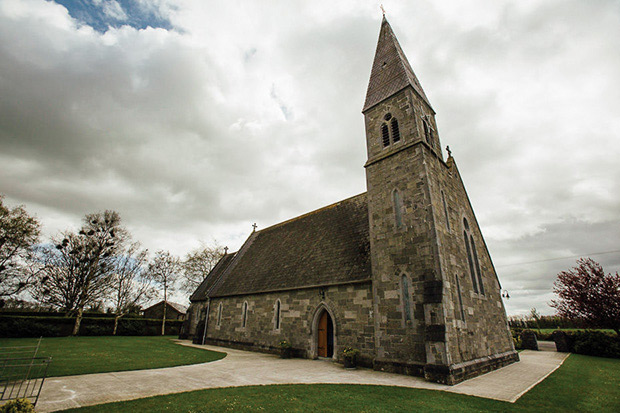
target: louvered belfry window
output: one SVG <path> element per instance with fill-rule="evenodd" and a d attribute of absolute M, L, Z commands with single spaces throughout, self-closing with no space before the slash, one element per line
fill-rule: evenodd
<path fill-rule="evenodd" d="M 390 140 L 389 131 L 388 127 L 386 123 L 383 123 L 381 127 L 381 131 L 382 135 L 383 146 L 386 147 L 390 145 Z"/>
<path fill-rule="evenodd" d="M 401 140 L 401 137 L 399 128 L 399 124 L 396 118 L 391 115 L 391 113 L 387 113 L 384 117 L 384 121 L 381 125 L 381 138 L 384 149 L 385 148 Z"/>
<path fill-rule="evenodd" d="M 396 118 L 393 118 L 391 122 L 392 140 L 393 142 L 397 142 L 400 141 L 400 135 L 398 122 Z"/>

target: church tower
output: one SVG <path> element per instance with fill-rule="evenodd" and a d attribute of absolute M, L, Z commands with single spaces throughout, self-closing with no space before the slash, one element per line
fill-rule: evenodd
<path fill-rule="evenodd" d="M 431 380 L 451 384 L 518 360 L 512 342 L 500 293 L 500 284 L 452 155 L 444 162 L 433 108 L 385 17 L 382 23 L 363 110 L 365 121 L 368 159 L 365 165 L 367 182 L 372 276 L 373 312 L 375 335 L 375 369 L 423 376 Z"/>

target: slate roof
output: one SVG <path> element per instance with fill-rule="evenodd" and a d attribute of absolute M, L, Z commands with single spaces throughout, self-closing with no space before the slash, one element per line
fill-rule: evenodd
<path fill-rule="evenodd" d="M 236 252 L 226 254 L 220 259 L 200 285 L 197 289 L 190 297 L 190 302 L 199 301 L 205 301 L 207 298 L 207 293 L 213 285 L 220 277 L 224 271 L 229 265 L 236 254 Z"/>
<path fill-rule="evenodd" d="M 385 99 L 393 95 L 404 88 L 410 85 L 425 102 L 432 108 L 417 78 L 388 22 L 384 15 L 382 23 L 376 51 L 373 63 L 368 87 L 363 112 Z"/>
<path fill-rule="evenodd" d="M 174 309 L 180 313 L 185 314 L 187 310 L 188 307 L 181 304 L 169 301 L 167 301 L 167 304 Z M 153 308 L 164 304 L 164 300 L 152 305 L 149 307 L 143 310 L 143 311 L 147 311 Z"/>
<path fill-rule="evenodd" d="M 241 249 L 230 258 L 224 257 L 216 266 L 204 282 L 192 296 L 191 300 L 196 301 L 203 297 L 212 297 L 238 295 L 339 284 L 369 280 L 371 276 L 369 231 L 367 197 L 364 193 L 298 217 L 252 233 Z M 206 282 L 211 279 L 215 281 L 211 288 L 206 288 Z M 198 293 L 202 291 L 206 291 L 206 296 Z"/>

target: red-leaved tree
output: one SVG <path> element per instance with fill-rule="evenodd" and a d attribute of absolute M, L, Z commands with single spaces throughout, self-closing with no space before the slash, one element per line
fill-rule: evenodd
<path fill-rule="evenodd" d="M 554 291 L 558 296 L 559 300 L 552 300 L 550 305 L 556 308 L 559 316 L 580 321 L 590 327 L 609 328 L 614 330 L 620 335 L 620 276 L 616 271 L 616 274 L 606 274 L 600 264 L 589 258 L 577 260 L 577 266 L 567 271 L 560 272 L 554 284 Z"/>

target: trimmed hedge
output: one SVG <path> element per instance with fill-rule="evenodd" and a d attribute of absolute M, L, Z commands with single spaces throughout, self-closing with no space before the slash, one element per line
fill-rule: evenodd
<path fill-rule="evenodd" d="M 610 333 L 594 330 L 569 331 L 561 330 L 556 330 L 550 333 L 542 333 L 532 330 L 536 335 L 538 340 L 549 341 L 555 341 L 555 335 L 560 333 L 564 337 L 569 352 L 579 354 L 602 357 L 615 358 L 620 358 L 620 336 L 614 333 Z M 516 349 L 524 349 L 523 344 L 520 336 L 523 330 L 519 329 L 512 329 L 511 331 Z"/>
<path fill-rule="evenodd" d="M 590 330 L 584 331 L 564 332 L 566 339 L 566 343 L 570 352 L 574 353 L 601 357 L 616 358 L 620 358 L 620 337 L 616 334 L 610 334 L 598 331 Z"/>
<path fill-rule="evenodd" d="M 55 311 L 44 311 L 22 310 L 0 310 L 0 316 L 10 316 L 8 315 L 17 316 L 46 317 L 66 317 L 67 313 Z M 111 313 L 107 313 L 93 312 L 85 311 L 83 316 L 90 318 L 114 318 L 115 314 Z M 132 313 L 131 318 L 140 318 L 143 317 L 137 314 L 133 315 Z"/>
<path fill-rule="evenodd" d="M 576 321 L 556 316 L 542 316 L 537 320 L 531 319 L 527 320 L 517 319 L 513 319 L 509 320 L 509 325 L 511 328 L 528 329 L 539 329 L 559 328 L 563 329 L 572 328 L 581 328 L 585 327 Z"/>
<path fill-rule="evenodd" d="M 0 337 L 59 337 L 71 335 L 75 321 L 75 317 L 49 317 L 15 316 L 0 315 Z M 148 336 L 161 334 L 161 320 L 138 318 L 123 318 L 119 320 L 117 335 L 132 336 Z M 84 317 L 81 323 L 79 335 L 84 336 L 95 336 L 112 335 L 114 324 L 114 318 L 90 317 Z M 179 320 L 166 320 L 166 335 L 177 335 L 183 322 Z"/>

